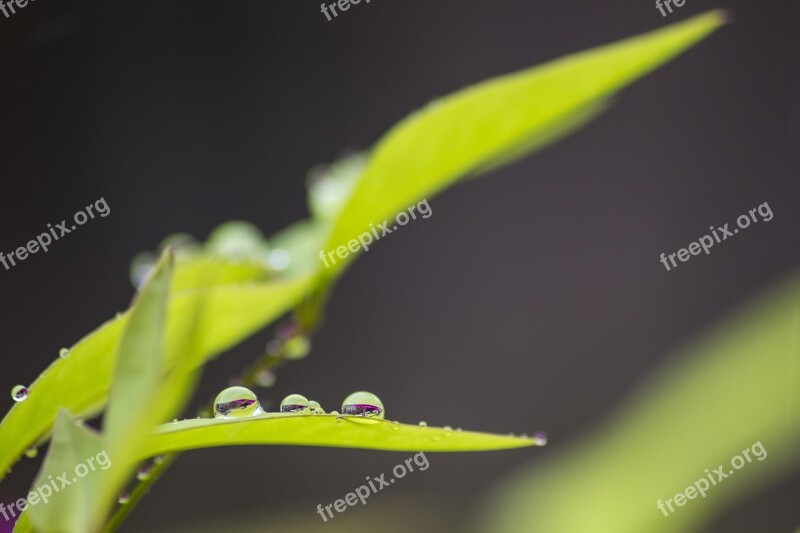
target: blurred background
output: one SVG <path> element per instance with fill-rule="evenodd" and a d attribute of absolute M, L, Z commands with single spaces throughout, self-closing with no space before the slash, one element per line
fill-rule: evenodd
<path fill-rule="evenodd" d="M 243 447 L 185 453 L 128 521 L 122 531 L 293 531 L 467 531 L 489 490 L 518 469 L 544 461 L 599 426 L 671 352 L 766 286 L 793 271 L 800 259 L 797 169 L 800 156 L 800 74 L 798 66 L 800 4 L 786 0 L 763 2 L 694 0 L 664 19 L 652 3 L 638 0 L 533 2 L 518 0 L 360 3 L 329 23 L 314 1 L 109 1 L 37 0 L 0 23 L 0 125 L 0 251 L 9 252 L 102 196 L 112 211 L 8 270 L 0 269 L 3 347 L 0 357 L 0 391 L 30 382 L 66 347 L 127 306 L 133 293 L 128 277 L 129 259 L 177 230 L 203 237 L 224 220 L 247 219 L 269 234 L 305 216 L 305 175 L 313 165 L 334 160 L 347 150 L 367 148 L 394 123 L 429 100 L 475 82 L 658 27 L 715 7 L 732 7 L 737 21 L 623 93 L 608 112 L 572 137 L 523 162 L 459 186 L 430 201 L 434 216 L 408 225 L 364 254 L 338 284 L 310 357 L 281 369 L 275 387 L 258 392 L 268 406 L 291 392 L 303 393 L 333 410 L 352 390 L 369 389 L 381 396 L 391 419 L 506 433 L 548 431 L 548 447 L 476 454 L 428 454 L 431 465 L 325 524 L 315 512 L 411 454 L 309 448 Z M 800 476 L 794 474 L 727 510 L 706 526 L 710 532 L 792 531 L 800 525 Z M 766 201 L 775 215 L 668 273 L 658 259 L 662 252 L 670 253 Z M 217 392 L 262 350 L 269 333 L 258 334 L 207 367 L 194 404 L 198 405 Z M 11 502 L 25 494 L 41 459 L 19 463 L 0 489 L 0 502 Z M 13 403 L 6 392 L 0 398 L 2 413 Z"/>

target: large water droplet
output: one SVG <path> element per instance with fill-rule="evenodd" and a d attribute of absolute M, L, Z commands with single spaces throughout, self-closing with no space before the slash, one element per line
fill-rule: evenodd
<path fill-rule="evenodd" d="M 283 344 L 284 358 L 291 360 L 297 360 L 305 358 L 309 353 L 311 349 L 311 341 L 304 335 L 299 334 L 291 337 Z"/>
<path fill-rule="evenodd" d="M 25 452 L 25 456 L 29 458 L 33 458 L 37 457 L 38 453 L 38 450 L 36 446 L 32 446 L 28 448 L 27 448 Z"/>
<path fill-rule="evenodd" d="M 280 412 L 297 413 L 305 413 L 309 412 L 309 402 L 307 398 L 299 394 L 290 394 L 282 400 L 280 407 Z"/>
<path fill-rule="evenodd" d="M 324 410 L 318 402 L 314 401 L 309 401 L 309 409 L 312 414 L 325 414 Z"/>
<path fill-rule="evenodd" d="M 383 404 L 377 396 L 369 392 L 360 391 L 350 394 L 344 401 L 342 407 L 342 414 L 370 417 L 385 419 L 385 412 Z"/>
<path fill-rule="evenodd" d="M 27 399 L 29 392 L 25 386 L 21 385 L 18 385 L 13 387 L 11 391 L 11 395 L 12 399 L 16 402 L 21 402 Z"/>
<path fill-rule="evenodd" d="M 130 500 L 130 496 L 128 492 L 126 491 L 119 494 L 118 500 L 119 504 L 123 505 L 128 504 Z"/>
<path fill-rule="evenodd" d="M 61 358 L 65 358 L 69 356 L 69 349 L 65 348 L 61 348 L 59 352 L 59 357 Z"/>
<path fill-rule="evenodd" d="M 547 434 L 541 431 L 534 434 L 533 439 L 536 444 L 542 446 L 546 445 L 548 440 Z"/>
<path fill-rule="evenodd" d="M 263 387 L 270 387 L 274 385 L 276 381 L 276 376 L 274 372 L 270 370 L 266 369 L 259 372 L 255 377 L 255 382 L 258 386 Z"/>
<path fill-rule="evenodd" d="M 214 412 L 216 418 L 241 418 L 256 415 L 262 412 L 257 396 L 250 390 L 244 387 L 238 386 L 225 388 L 216 398 L 214 404 Z"/>

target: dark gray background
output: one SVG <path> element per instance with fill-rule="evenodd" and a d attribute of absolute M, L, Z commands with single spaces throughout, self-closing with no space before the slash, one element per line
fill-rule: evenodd
<path fill-rule="evenodd" d="M 675 21 L 712 7 L 732 6 L 738 20 L 684 56 L 624 92 L 608 113 L 576 135 L 538 155 L 431 200 L 434 215 L 391 235 L 358 261 L 337 288 L 312 356 L 282 371 L 275 389 L 259 393 L 277 400 L 289 392 L 304 392 L 332 410 L 348 392 L 366 387 L 382 396 L 391 418 L 503 432 L 549 431 L 549 449 L 432 456 L 430 470 L 412 475 L 380 497 L 386 501 L 424 495 L 446 528 L 463 531 L 472 507 L 492 484 L 520 465 L 549 455 L 596 425 L 677 345 L 798 264 L 798 64 L 800 6 L 795 2 L 692 1 L 667 20 Z M 112 215 L 92 222 L 10 270 L 0 270 L 1 319 L 0 390 L 32 381 L 59 351 L 126 306 L 133 292 L 126 276 L 130 257 L 178 229 L 203 237 L 219 222 L 236 218 L 251 220 L 268 234 L 304 216 L 304 174 L 314 164 L 332 160 L 345 148 L 367 148 L 394 122 L 432 98 L 480 80 L 654 28 L 666 23 L 651 1 L 503 1 L 363 2 L 330 23 L 310 1 L 102 1 L 37 0 L 9 19 L 0 18 L 0 169 L 0 251 L 10 251 L 99 197 L 106 198 Z M 404 455 L 309 448 L 237 448 L 193 452 L 183 457 L 131 518 L 125 531 L 168 531 L 185 524 L 296 511 L 324 530 L 313 509 L 345 495 L 367 475 L 390 470 Z M 800 477 L 796 476 L 720 517 L 710 532 L 789 531 L 800 524 Z M 776 216 L 668 273 L 657 259 L 700 237 L 709 225 L 726 222 L 767 200 Z M 208 398 L 257 353 L 268 335 L 260 334 L 207 368 L 197 400 Z M 0 502 L 19 498 L 34 474 L 37 461 L 25 461 L 0 489 Z M 3 392 L 0 411 L 12 402 Z"/>

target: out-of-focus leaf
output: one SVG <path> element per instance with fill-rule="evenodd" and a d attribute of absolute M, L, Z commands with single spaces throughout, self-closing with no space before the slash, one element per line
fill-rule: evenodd
<path fill-rule="evenodd" d="M 53 435 L 49 449 L 33 488 L 41 494 L 48 487 L 50 494 L 47 502 L 40 500 L 37 504 L 29 506 L 25 514 L 15 528 L 15 533 L 23 533 L 33 530 L 39 533 L 87 533 L 93 531 L 91 513 L 96 483 L 103 473 L 102 463 L 113 464 L 113 460 L 105 452 L 102 439 L 92 431 L 75 422 L 64 411 L 60 411 L 55 422 Z"/>
<path fill-rule="evenodd" d="M 368 230 L 370 223 L 379 224 L 423 198 L 429 198 L 462 177 L 519 157 L 525 152 L 538 148 L 564 135 L 573 126 L 581 125 L 615 92 L 664 63 L 694 44 L 722 25 L 726 18 L 722 11 L 713 11 L 653 32 L 587 51 L 516 73 L 491 79 L 435 101 L 397 124 L 378 142 L 349 200 L 334 224 L 324 249 L 333 250 Z M 327 275 L 333 275 L 358 254 L 351 254 L 330 268 Z"/>
<path fill-rule="evenodd" d="M 164 425 L 138 450 L 142 459 L 170 452 L 211 447 L 239 445 L 291 445 L 357 448 L 392 451 L 484 451 L 534 446 L 535 442 L 529 438 L 517 437 L 407 425 L 388 421 L 350 416 L 332 415 L 300 415 L 288 413 L 266 413 L 261 415 L 238 419 L 206 419 L 186 420 Z"/>
<path fill-rule="evenodd" d="M 796 470 L 800 456 L 797 445 L 800 434 L 800 276 L 795 276 L 680 351 L 665 368 L 655 375 L 599 433 L 591 436 L 568 453 L 539 468 L 527 469 L 498 495 L 496 506 L 485 528 L 500 533 L 543 531 L 555 533 L 582 531 L 625 533 L 702 531 L 708 520 L 716 513 L 755 490 Z M 667 517 L 657 507 L 657 500 L 669 500 L 722 464 L 724 475 L 733 470 L 730 460 L 759 441 L 768 455 L 762 462 L 750 451 L 751 460 L 729 477 L 708 488 L 706 497 L 688 500 Z"/>

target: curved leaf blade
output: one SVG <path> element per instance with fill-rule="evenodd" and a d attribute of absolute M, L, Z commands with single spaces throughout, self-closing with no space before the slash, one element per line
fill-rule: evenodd
<path fill-rule="evenodd" d="M 484 451 L 517 448 L 537 445 L 533 439 L 492 434 L 407 425 L 383 420 L 365 419 L 360 417 L 335 415 L 304 415 L 276 413 L 270 413 L 243 419 L 207 419 L 185 420 L 160 426 L 156 433 L 140 447 L 140 459 L 171 452 L 221 446 L 244 445 L 283 445 L 340 447 L 392 451 L 416 451 L 449 452 Z"/>
<path fill-rule="evenodd" d="M 612 94 L 671 59 L 711 33 L 725 22 L 726 14 L 718 9 L 649 33 L 576 54 L 536 67 L 485 81 L 436 101 L 398 123 L 378 142 L 347 204 L 331 230 L 324 250 L 333 250 L 368 230 L 369 224 L 378 224 L 423 198 L 429 198 L 465 175 L 492 168 L 545 145 L 586 122 Z M 355 258 L 357 252 L 331 266 L 331 276 Z"/>

